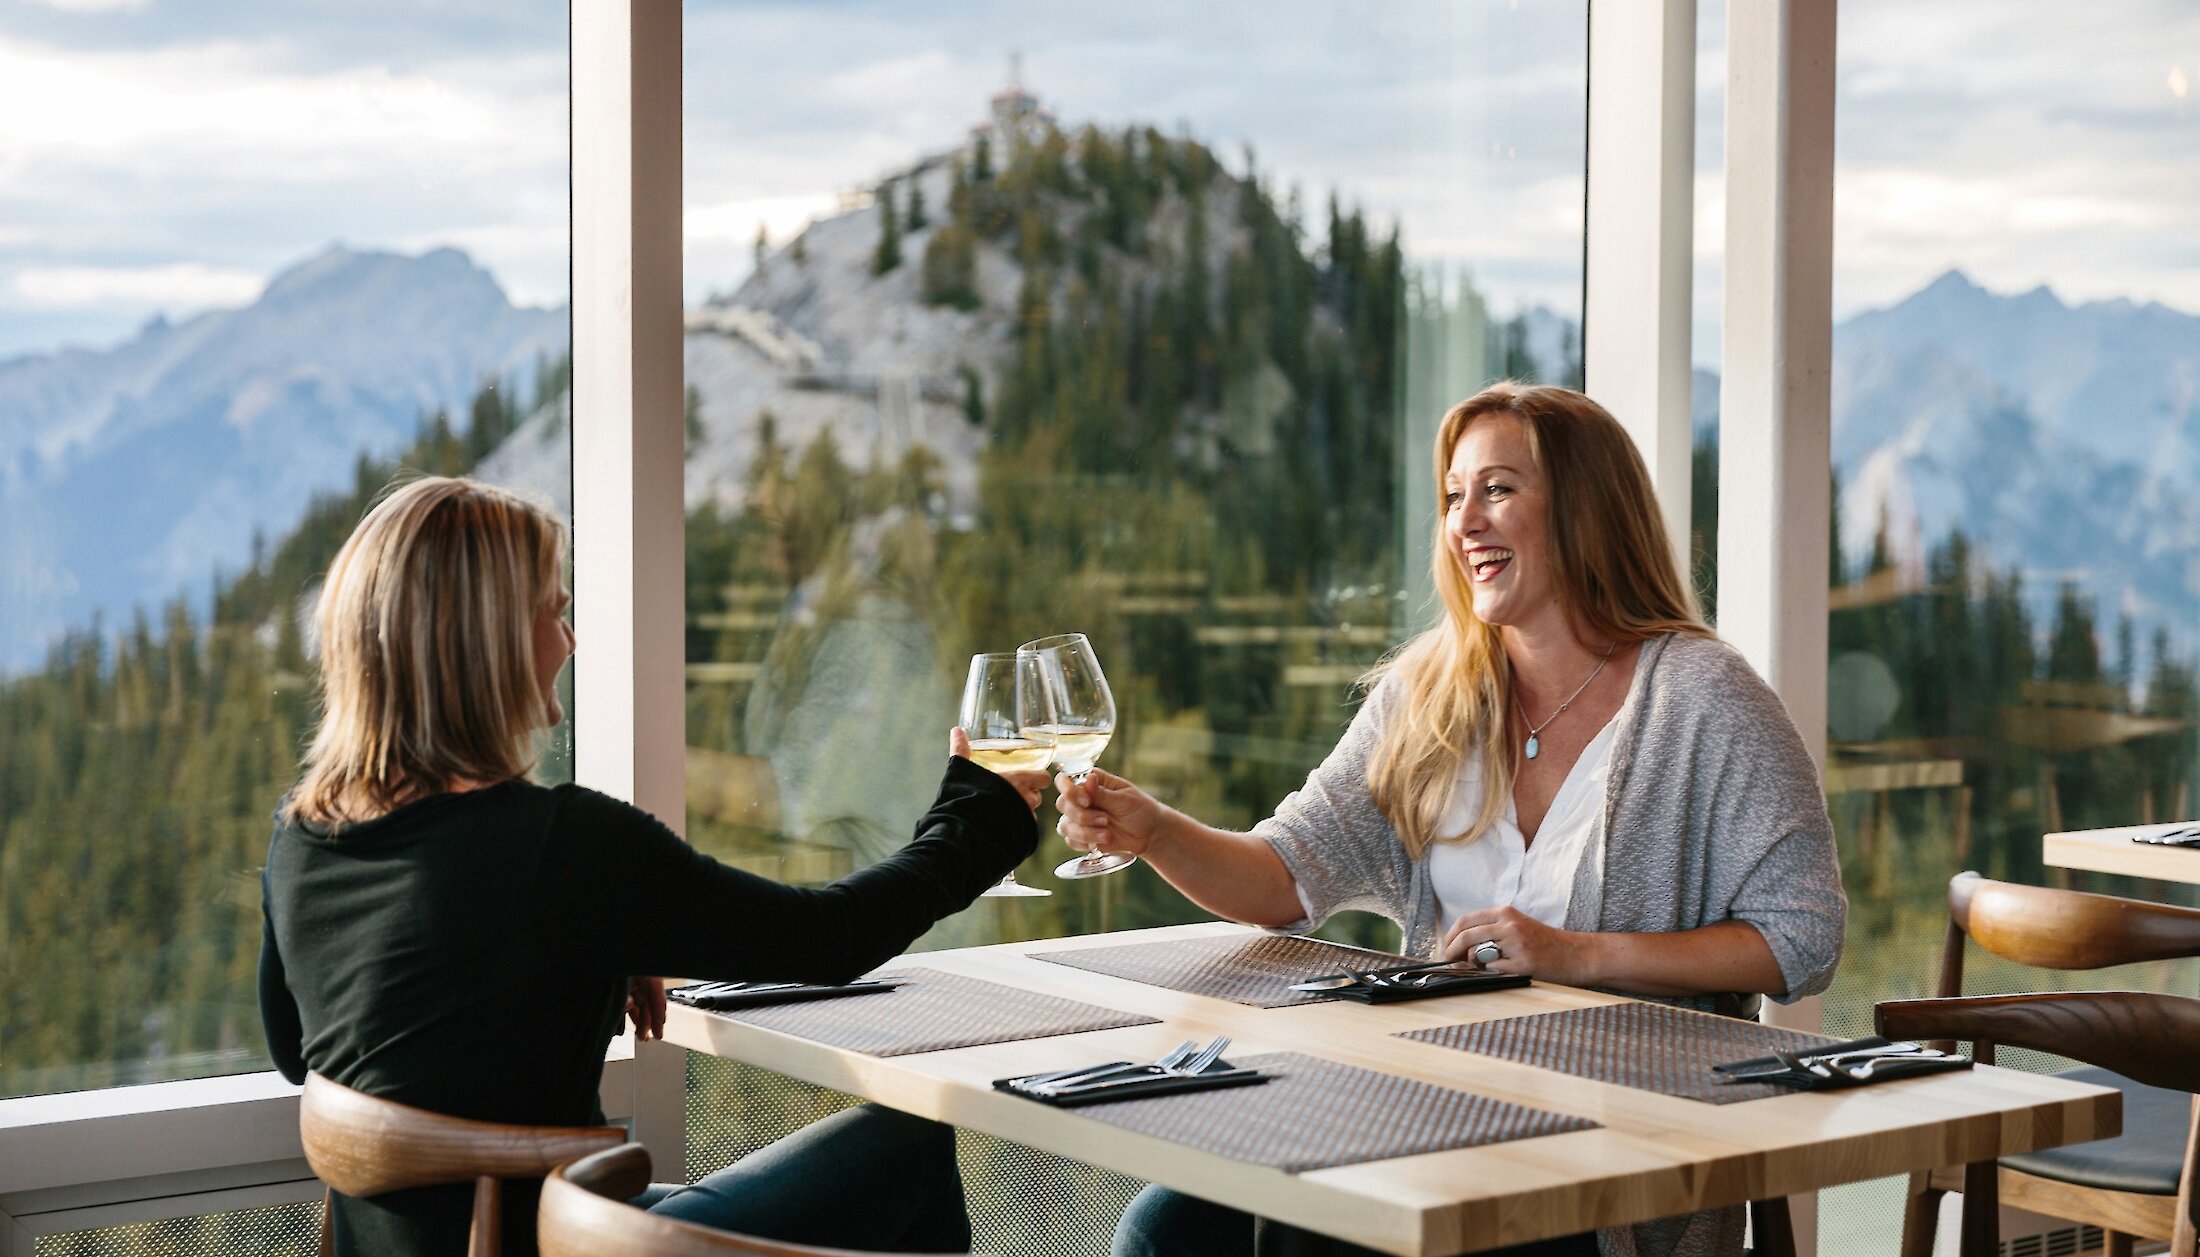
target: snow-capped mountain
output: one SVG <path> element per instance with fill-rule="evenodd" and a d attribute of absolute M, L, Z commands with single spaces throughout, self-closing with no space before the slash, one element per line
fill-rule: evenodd
<path fill-rule="evenodd" d="M 24 357 L 0 364 L 0 672 L 32 664 L 56 633 L 189 592 L 201 598 L 215 569 L 236 570 L 249 560 L 255 532 L 276 536 L 296 522 L 313 493 L 348 483 L 358 458 L 392 454 L 416 433 L 423 416 L 443 407 L 460 413 L 484 378 L 521 375 L 541 356 L 563 352 L 569 330 L 564 310 L 514 308 L 493 278 L 454 248 L 413 256 L 332 248 L 276 276 L 259 299 L 243 309 L 206 313 L 174 325 L 157 319 L 120 347 Z"/>
<path fill-rule="evenodd" d="M 1959 527 L 1997 568 L 2017 567 L 2043 599 L 2066 579 L 2107 602 L 2103 613 L 2129 612 L 2143 627 L 2163 626 L 2188 646 L 2200 635 L 2200 501 L 2190 489 L 2200 482 L 2200 317 L 2121 300 L 2069 306 L 2044 287 L 2014 297 L 1995 295 L 1953 270 L 1893 307 L 1858 314 L 1835 329 L 1833 456 L 1842 481 L 1843 546 L 1852 557 L 1866 553 L 1883 520 L 1896 555 L 1910 562 Z"/>

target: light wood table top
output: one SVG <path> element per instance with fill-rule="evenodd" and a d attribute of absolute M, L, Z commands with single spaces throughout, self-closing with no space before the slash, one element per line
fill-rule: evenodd
<path fill-rule="evenodd" d="M 670 1042 L 1143 1179 L 1390 1253 L 1419 1257 L 1454 1254 L 2113 1135 L 2120 1130 L 2120 1094 L 2070 1081 L 1989 1067 L 1830 1093 L 1800 1093 L 1721 1106 L 1661 1095 L 1393 1037 L 1402 1031 L 1621 1002 L 1617 997 L 1549 985 L 1378 1006 L 1339 1001 L 1264 1010 L 1030 959 L 1027 953 L 1248 932 L 1245 926 L 1206 924 L 917 954 L 900 961 L 1161 1018 L 1156 1024 L 894 1057 L 863 1056 L 674 1003 L 665 1034 Z M 1112 1059 L 1153 1059 L 1183 1039 L 1231 1035 L 1231 1056 L 1296 1051 L 1601 1123 L 1598 1129 L 1292 1174 L 1215 1156 L 996 1091 L 991 1080 Z"/>
<path fill-rule="evenodd" d="M 2047 834 L 2043 841 L 2043 860 L 2045 865 L 2200 885 L 2200 848 L 2181 848 L 2134 842 L 2133 836 L 2190 827 L 2197 822 L 2187 821 L 2149 825 Z"/>

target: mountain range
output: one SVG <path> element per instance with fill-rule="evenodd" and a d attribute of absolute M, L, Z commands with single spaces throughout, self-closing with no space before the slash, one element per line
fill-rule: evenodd
<path fill-rule="evenodd" d="M 515 308 L 490 274 L 453 248 L 412 256 L 332 247 L 278 274 L 253 304 L 172 323 L 157 318 L 120 346 L 17 358 L 0 364 L 0 672 L 34 664 L 57 633 L 187 594 L 203 601 L 215 570 L 235 571 L 251 559 L 256 537 L 277 537 L 296 523 L 314 493 L 347 484 L 359 459 L 395 453 L 439 409 L 460 413 L 485 379 L 509 379 L 565 348 L 569 324 L 564 310 Z"/>
<path fill-rule="evenodd" d="M 395 452 L 437 408 L 458 412 L 484 379 L 508 378 L 567 344 L 564 310 L 514 308 L 489 274 L 451 248 L 415 257 L 332 248 L 280 274 L 251 307 L 149 325 L 124 345 L 0 362 L 0 672 L 31 665 L 57 633 L 204 588 L 211 573 L 250 562 L 255 535 L 279 536 L 315 492 L 347 484 L 359 458 Z M 1952 271 L 1899 303 L 1853 316 L 1836 327 L 1833 437 L 1845 551 L 1860 558 L 1883 529 L 1898 561 L 1918 565 L 1926 548 L 1960 527 L 1996 569 L 2020 569 L 2038 598 L 2070 580 L 2146 630 L 2161 626 L 2188 648 L 2200 630 L 2200 456 L 2200 317 L 2124 300 L 2068 305 L 2046 289 L 2001 296 Z M 964 419 L 964 374 L 990 378 L 1012 347 L 1019 268 L 1006 250 L 980 245 L 974 310 L 922 302 L 917 265 L 873 275 L 877 214 L 861 205 L 807 227 L 799 247 L 785 243 L 734 293 L 690 314 L 685 365 L 698 402 L 686 493 L 690 505 L 739 500 L 767 411 L 780 446 L 798 451 L 827 429 L 857 467 L 922 443 L 940 454 L 951 514 L 972 497 L 982 431 Z M 481 468 L 486 477 L 533 488 L 563 504 L 570 490 L 562 397 L 542 406 Z M 1716 376 L 1697 373 L 1698 423 L 1715 418 Z M 943 170 L 909 170 L 936 206 L 947 200 Z M 914 258 L 926 244 L 920 231 L 903 241 Z"/>
<path fill-rule="evenodd" d="M 2068 305 L 2043 286 L 2019 295 L 1996 295 L 1954 270 L 1890 308 L 1860 313 L 1836 327 L 1833 387 L 1833 454 L 1841 480 L 1842 548 L 1854 560 L 1867 554 L 1882 527 L 1896 559 L 1916 568 L 1925 549 L 1960 528 L 1996 569 L 2021 571 L 2035 599 L 2049 599 L 2064 581 L 2100 602 L 2103 624 L 2128 613 L 2142 631 L 2161 626 L 2188 650 L 2200 634 L 2200 477 L 2200 318 L 2159 305 L 2117 300 Z"/>

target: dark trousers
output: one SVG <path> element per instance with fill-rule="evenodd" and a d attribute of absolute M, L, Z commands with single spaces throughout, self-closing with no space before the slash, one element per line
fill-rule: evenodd
<path fill-rule="evenodd" d="M 966 1254 L 970 1246 L 970 1229 L 951 1127 L 868 1103 L 819 1121 L 744 1158 L 691 1186 L 654 1185 L 632 1202 L 652 1212 L 730 1232 L 789 1243 L 867 1251 Z"/>
<path fill-rule="evenodd" d="M 1116 1229 L 1110 1257 L 1381 1257 L 1372 1250 L 1314 1234 L 1155 1185 L 1148 1185 L 1131 1201 Z M 1598 1257 L 1594 1232 L 1495 1250 L 1486 1257 Z"/>

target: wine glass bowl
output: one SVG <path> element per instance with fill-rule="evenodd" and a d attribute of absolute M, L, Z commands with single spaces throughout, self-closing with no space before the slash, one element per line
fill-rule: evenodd
<path fill-rule="evenodd" d="M 1050 731 L 1052 716 L 1037 657 L 1013 653 L 983 653 L 973 656 L 963 693 L 958 723 L 970 740 L 969 757 L 973 763 L 997 773 L 1043 770 L 1057 753 Z M 982 893 L 984 897 L 1045 897 L 1053 892 L 1021 884 L 1012 870 L 999 882 Z"/>
<path fill-rule="evenodd" d="M 1086 635 L 1072 633 L 1040 638 L 1019 647 L 1018 655 L 1035 659 L 1052 718 L 1047 726 L 1028 731 L 1040 739 L 1050 739 L 1054 748 L 1052 760 L 1056 767 L 1082 783 L 1114 736 L 1117 714 L 1112 692 Z M 1057 877 L 1077 879 L 1113 873 L 1136 862 L 1137 856 L 1121 852 L 1090 852 L 1068 860 L 1055 869 Z"/>

